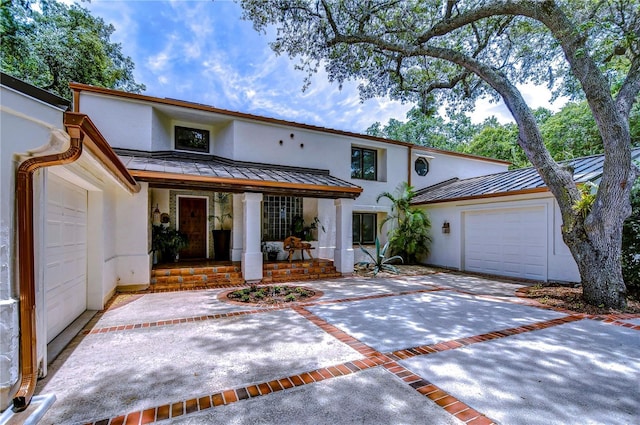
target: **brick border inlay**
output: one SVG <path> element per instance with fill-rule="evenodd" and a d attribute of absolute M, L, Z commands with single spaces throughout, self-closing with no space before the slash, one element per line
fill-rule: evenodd
<path fill-rule="evenodd" d="M 431 289 L 424 289 L 316 302 L 297 303 L 289 305 L 266 306 L 260 309 L 161 321 L 83 330 L 83 335 L 171 325 L 269 312 L 277 310 L 291 309 L 336 339 L 345 344 L 364 356 L 363 358 L 294 375 L 266 382 L 256 383 L 243 387 L 228 389 L 211 394 L 132 412 L 114 417 L 87 423 L 89 425 L 137 424 L 142 425 L 193 413 L 273 393 L 338 377 L 381 366 L 389 372 L 418 392 L 431 400 L 460 421 L 470 425 L 488 425 L 496 422 L 400 364 L 397 361 L 409 358 L 459 348 L 478 343 L 543 329 L 585 319 L 592 319 L 640 331 L 640 327 L 622 320 L 638 317 L 639 315 L 619 315 L 591 316 L 569 312 L 567 316 L 550 320 L 432 344 L 402 349 L 387 353 L 381 353 L 309 311 L 306 307 L 317 305 L 324 305 L 447 290 L 438 287 Z"/>

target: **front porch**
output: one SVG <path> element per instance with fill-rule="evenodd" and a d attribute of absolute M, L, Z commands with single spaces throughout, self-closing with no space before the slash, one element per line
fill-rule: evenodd
<path fill-rule="evenodd" d="M 240 262 L 200 260 L 202 261 L 182 261 L 175 263 L 164 263 L 153 266 L 151 273 L 151 283 L 149 289 L 154 292 L 195 289 L 218 288 L 245 284 L 245 280 L 242 274 Z M 267 262 L 263 263 L 263 277 L 260 282 L 265 284 L 274 283 L 335 278 L 343 276 L 337 271 L 333 261 L 326 259 L 310 259 L 304 260 Z"/>

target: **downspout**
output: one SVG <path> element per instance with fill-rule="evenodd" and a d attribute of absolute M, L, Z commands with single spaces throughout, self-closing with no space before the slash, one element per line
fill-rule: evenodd
<path fill-rule="evenodd" d="M 34 393 L 37 379 L 38 367 L 37 363 L 35 291 L 34 233 L 33 218 L 34 211 L 33 188 L 33 176 L 36 171 L 42 168 L 74 162 L 79 158 L 82 152 L 81 132 L 77 129 L 69 132 L 71 137 L 68 149 L 60 153 L 29 158 L 20 164 L 17 171 L 16 184 L 18 244 L 18 269 L 20 300 L 19 310 L 20 318 L 20 349 L 19 388 L 13 399 L 13 403 L 15 411 L 22 411 L 28 406 Z M 60 137 L 63 133 L 66 140 L 67 134 L 53 129 L 51 137 Z"/>
<path fill-rule="evenodd" d="M 412 148 L 411 146 L 407 146 L 408 152 L 408 158 L 407 177 L 407 182 L 410 187 L 412 184 L 412 163 L 411 165 L 412 159 Z"/>

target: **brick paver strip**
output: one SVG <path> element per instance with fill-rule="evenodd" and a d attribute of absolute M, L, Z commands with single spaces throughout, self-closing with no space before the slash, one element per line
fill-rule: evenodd
<path fill-rule="evenodd" d="M 138 411 L 122 416 L 92 422 L 93 425 L 124 423 L 130 419 L 145 424 L 228 404 L 254 397 L 264 396 L 272 392 L 285 390 L 297 386 L 307 385 L 324 380 L 381 366 L 407 384 L 419 393 L 432 400 L 458 419 L 470 425 L 485 425 L 494 424 L 492 420 L 408 369 L 398 364 L 396 360 L 418 356 L 428 355 L 441 351 L 454 350 L 468 345 L 547 328 L 583 319 L 587 316 L 574 314 L 548 321 L 495 331 L 484 334 L 424 346 L 412 347 L 385 354 L 379 352 L 313 314 L 301 304 L 281 308 L 290 308 L 316 325 L 321 329 L 365 356 L 364 358 L 270 381 L 233 389 L 224 390 L 214 394 Z M 265 309 L 196 317 L 189 319 L 180 319 L 134 325 L 140 327 L 162 326 L 184 321 L 190 322 L 273 311 L 275 309 Z M 639 315 L 622 315 L 610 316 L 588 317 L 608 323 L 629 327 L 629 323 L 622 321 Z M 399 294 L 386 294 L 356 298 L 365 299 L 404 295 L 408 293 L 429 292 L 434 290 L 417 290 Z M 93 333 L 112 332 L 111 328 L 102 328 L 89 331 Z M 341 303 L 345 300 L 330 300 L 322 303 Z"/>

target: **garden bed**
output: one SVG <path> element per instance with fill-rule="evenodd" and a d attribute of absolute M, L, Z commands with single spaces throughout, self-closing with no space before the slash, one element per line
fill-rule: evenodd
<path fill-rule="evenodd" d="M 265 305 L 275 305 L 305 302 L 319 298 L 323 292 L 302 286 L 282 285 L 267 285 L 259 286 L 255 285 L 248 287 L 224 292 L 220 294 L 218 298 L 222 301 L 242 304 Z"/>

